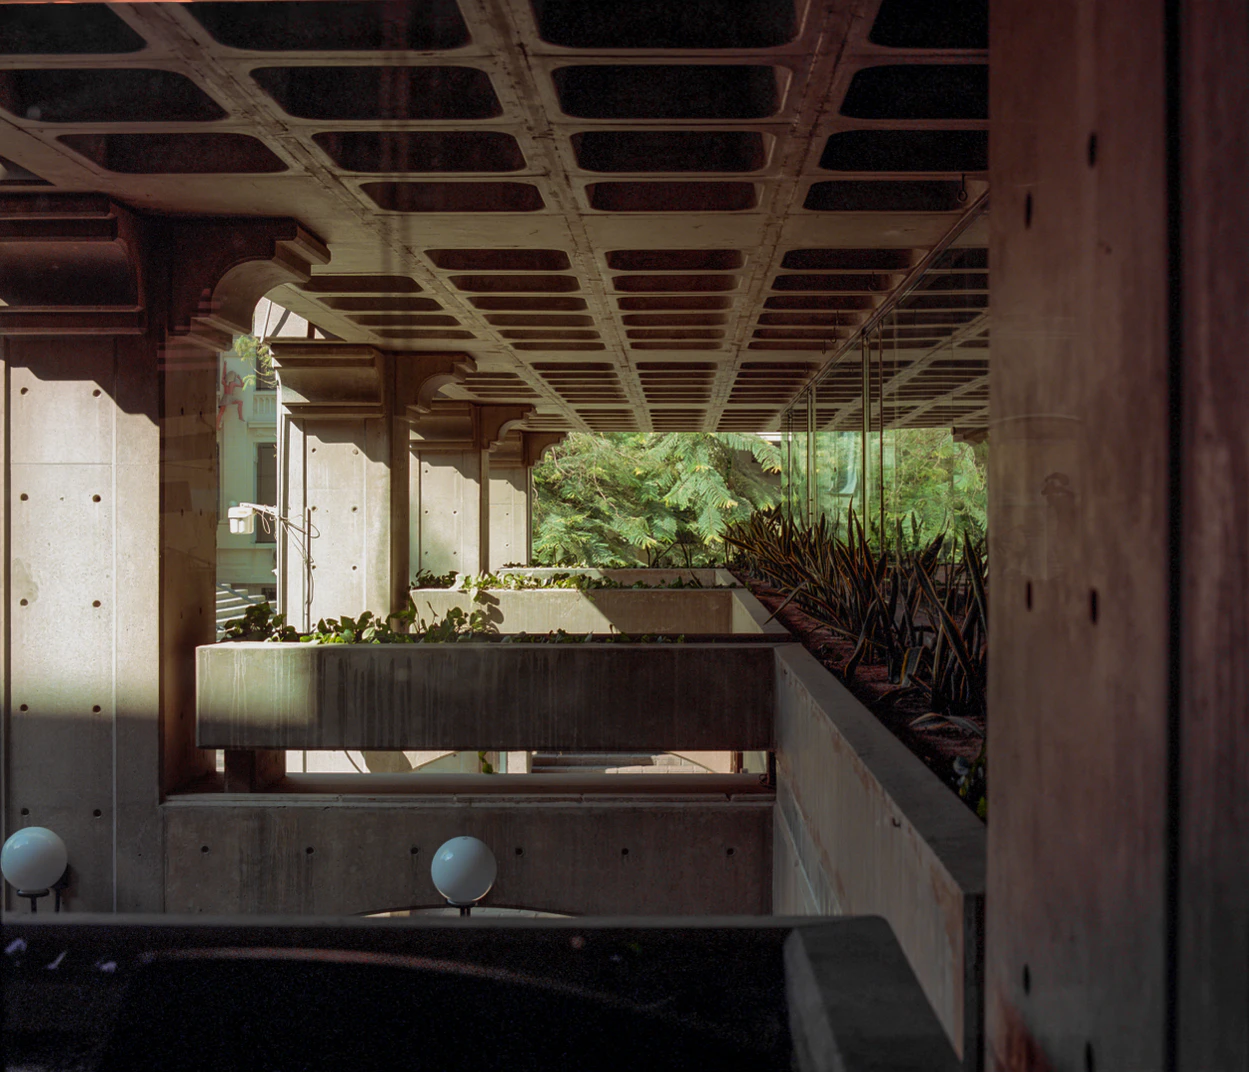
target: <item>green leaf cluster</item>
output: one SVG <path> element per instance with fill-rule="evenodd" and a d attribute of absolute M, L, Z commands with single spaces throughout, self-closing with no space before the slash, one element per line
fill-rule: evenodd
<path fill-rule="evenodd" d="M 564 442 L 551 449 L 534 471 L 533 556 L 536 564 L 556 566 L 583 564 L 604 567 L 708 566 L 724 561 L 723 535 L 727 526 L 745 521 L 756 510 L 779 502 L 781 457 L 776 445 L 756 435 L 729 433 L 571 433 Z"/>

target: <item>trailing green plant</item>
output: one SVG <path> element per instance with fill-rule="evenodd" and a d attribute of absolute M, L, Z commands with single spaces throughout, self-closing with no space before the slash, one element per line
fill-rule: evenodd
<path fill-rule="evenodd" d="M 605 589 L 702 589 L 707 587 L 697 577 L 677 578 L 652 583 L 643 579 L 630 584 L 606 577 L 596 577 L 586 573 L 564 572 L 542 575 L 527 573 L 490 573 L 478 575 L 459 574 L 454 572 L 438 576 L 423 570 L 412 582 L 413 589 L 449 589 L 477 593 L 488 590 L 507 590 L 511 591 L 560 589 L 586 591 Z M 739 588 L 738 583 L 718 587 Z"/>
<path fill-rule="evenodd" d="M 358 617 L 321 618 L 308 633 L 301 633 L 285 623 L 283 615 L 273 613 L 268 602 L 250 607 L 243 618 L 230 624 L 223 634 L 222 642 L 241 641 L 323 644 L 382 644 L 459 642 L 475 639 L 498 632 L 484 610 L 467 611 L 460 607 L 452 607 L 439 619 L 431 606 L 432 619 L 426 622 L 412 600 L 403 612 L 384 617 L 365 611 Z"/>

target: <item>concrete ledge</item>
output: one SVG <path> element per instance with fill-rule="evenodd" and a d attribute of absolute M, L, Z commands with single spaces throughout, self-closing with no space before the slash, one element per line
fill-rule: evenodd
<path fill-rule="evenodd" d="M 455 589 L 413 589 L 410 594 L 423 618 L 441 619 L 453 607 L 483 611 L 499 632 L 543 634 L 561 629 L 573 634 L 608 634 L 614 632 L 634 636 L 646 634 L 787 634 L 783 626 L 767 619 L 767 612 L 747 589 L 709 588 L 699 589 L 601 589 L 581 591 L 576 589 L 484 590 L 475 595 Z"/>
<path fill-rule="evenodd" d="M 867 917 L 796 928 L 785 941 L 784 956 L 790 1029 L 796 1068 L 802 1072 L 837 1070 L 871 1072 L 957 1072 L 961 1065 L 886 921 Z"/>
<path fill-rule="evenodd" d="M 773 644 L 528 644 L 330 645 L 231 643 L 197 648 L 197 742 L 200 748 L 426 750 L 556 750 L 590 752 L 744 750 L 771 749 L 774 702 Z"/>
<path fill-rule="evenodd" d="M 979 1068 L 979 1043 L 983 1013 L 983 923 L 986 842 L 984 826 L 927 768 L 801 646 L 787 645 L 776 648 L 777 701 L 776 750 L 778 775 L 773 888 L 777 913 L 879 915 L 888 921 L 949 1038 L 969 1069 Z"/>
<path fill-rule="evenodd" d="M 442 904 L 429 876 L 432 853 L 445 841 L 460 834 L 479 837 L 494 849 L 500 870 L 486 904 L 579 915 L 758 915 L 771 913 L 772 803 L 769 797 L 689 801 L 639 800 L 457 800 L 444 797 L 384 800 L 223 796 L 172 798 L 162 806 L 165 847 L 165 910 L 172 913 L 356 914 Z"/>

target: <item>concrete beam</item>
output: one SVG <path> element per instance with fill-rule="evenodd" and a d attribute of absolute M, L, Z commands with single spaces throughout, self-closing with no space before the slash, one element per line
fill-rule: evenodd
<path fill-rule="evenodd" d="M 772 747 L 773 645 L 633 644 L 534 645 L 489 643 L 398 645 L 319 645 L 235 643 L 203 646 L 198 650 L 197 739 L 202 748 L 470 750 L 474 749 L 587 751 L 765 749 Z"/>

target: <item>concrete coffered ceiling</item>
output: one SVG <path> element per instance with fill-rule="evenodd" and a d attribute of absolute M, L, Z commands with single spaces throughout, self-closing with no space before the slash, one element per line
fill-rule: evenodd
<path fill-rule="evenodd" d="M 469 354 L 477 370 L 442 392 L 449 399 L 534 405 L 531 429 L 766 430 L 854 332 L 987 190 L 987 4 L 931 0 L 368 0 L 233 3 L 0 4 L 0 191 L 102 192 L 138 210 L 197 214 L 293 216 L 328 245 L 332 258 L 305 287 L 282 286 L 270 296 L 340 339 L 394 349 Z M 982 215 L 963 230 L 885 326 L 886 420 L 907 426 L 987 424 L 987 221 Z M 820 385 L 816 413 L 823 427 L 861 427 L 854 367 Z"/>

